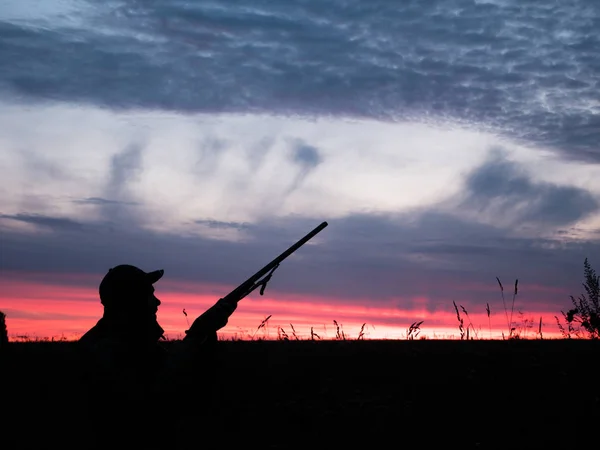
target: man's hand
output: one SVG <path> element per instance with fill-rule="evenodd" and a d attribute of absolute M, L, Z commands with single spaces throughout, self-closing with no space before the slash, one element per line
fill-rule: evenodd
<path fill-rule="evenodd" d="M 201 315 L 195 319 L 190 329 L 186 331 L 186 337 L 194 338 L 198 337 L 202 338 L 222 328 L 228 323 L 228 319 L 237 307 L 237 303 L 226 297 L 220 299 L 211 307 Z"/>

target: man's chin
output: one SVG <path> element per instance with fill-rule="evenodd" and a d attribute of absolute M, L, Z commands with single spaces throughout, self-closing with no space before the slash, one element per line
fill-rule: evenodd
<path fill-rule="evenodd" d="M 164 330 L 160 325 L 157 320 L 156 316 L 155 315 L 150 317 L 151 328 L 150 329 L 150 335 L 152 339 L 159 339 L 163 336 L 164 332 Z"/>

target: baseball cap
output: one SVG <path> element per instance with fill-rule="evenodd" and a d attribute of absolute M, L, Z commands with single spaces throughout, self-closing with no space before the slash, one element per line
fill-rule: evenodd
<path fill-rule="evenodd" d="M 117 299 L 137 296 L 145 291 L 150 292 L 152 285 L 164 275 L 164 269 L 146 272 L 135 266 L 126 264 L 122 264 L 111 268 L 104 277 L 99 286 L 99 292 L 101 303 L 104 305 L 111 304 Z"/>

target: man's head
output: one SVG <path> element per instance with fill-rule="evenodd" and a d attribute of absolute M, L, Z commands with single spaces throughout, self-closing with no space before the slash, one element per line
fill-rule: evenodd
<path fill-rule="evenodd" d="M 100 301 L 104 306 L 104 317 L 108 319 L 122 322 L 134 330 L 144 325 L 150 325 L 155 330 L 150 333 L 155 335 L 158 325 L 156 319 L 157 310 L 161 302 L 154 294 L 154 288 L 153 284 L 163 276 L 164 270 L 146 272 L 135 266 L 124 264 L 110 269 L 101 282 L 99 288 Z"/>

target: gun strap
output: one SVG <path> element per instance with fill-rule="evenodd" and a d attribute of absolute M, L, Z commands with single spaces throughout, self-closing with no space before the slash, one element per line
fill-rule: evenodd
<path fill-rule="evenodd" d="M 276 264 L 266 276 L 255 285 L 255 288 L 259 286 L 261 286 L 260 293 L 260 295 L 264 295 L 264 292 L 266 288 L 267 284 L 270 280 L 274 272 L 279 266 L 279 264 Z"/>

